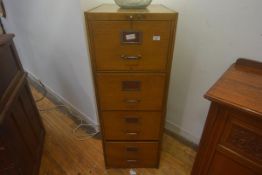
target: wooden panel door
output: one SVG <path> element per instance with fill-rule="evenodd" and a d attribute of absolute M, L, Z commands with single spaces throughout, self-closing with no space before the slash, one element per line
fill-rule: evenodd
<path fill-rule="evenodd" d="M 252 169 L 242 165 L 227 156 L 227 155 L 217 152 L 214 157 L 212 161 L 211 165 L 207 174 L 210 175 L 260 175 L 260 173 L 257 173 L 252 170 Z"/>
<path fill-rule="evenodd" d="M 10 103 L 12 103 L 9 110 L 1 124 L 0 134 L 4 141 L 10 154 L 4 155 L 13 160 L 16 168 L 20 169 L 21 174 L 28 175 L 34 175 L 38 174 L 39 164 L 40 166 L 41 155 L 44 136 L 44 129 L 38 113 L 32 98 L 27 82 L 23 82 L 20 87 L 17 87 L 18 91 L 16 91 L 10 99 Z"/>

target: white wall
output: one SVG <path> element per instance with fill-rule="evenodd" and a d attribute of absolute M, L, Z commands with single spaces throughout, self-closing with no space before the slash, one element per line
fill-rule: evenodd
<path fill-rule="evenodd" d="M 261 20 L 262 16 L 262 0 L 196 0 L 175 0 L 155 0 L 154 2 L 162 3 L 180 13 L 179 19 L 175 52 L 171 81 L 169 98 L 168 103 L 167 126 L 178 132 L 189 139 L 197 143 L 200 138 L 208 110 L 209 104 L 202 96 L 236 58 L 243 57 L 250 58 L 262 61 L 262 24 Z"/>
<path fill-rule="evenodd" d="M 168 103 L 167 123 L 166 127 L 194 142 L 198 143 L 206 117 L 209 105 L 209 102 L 202 97 L 205 92 L 236 58 L 241 57 L 246 57 L 256 59 L 262 61 L 262 22 L 261 24 L 262 13 L 261 9 L 262 5 L 262 0 L 197 0 L 153 0 L 153 3 L 161 3 L 179 12 L 179 18 L 175 52 L 170 87 Z M 81 0 L 81 6 L 78 1 L 62 0 L 51 1 L 29 0 L 18 1 L 14 0 L 4 0 L 6 4 L 8 13 L 8 20 L 6 23 L 8 27 L 8 31 L 12 31 L 17 34 L 16 43 L 23 63 L 27 70 L 31 72 L 39 78 L 57 93 L 69 101 L 81 111 L 85 114 L 91 116 L 95 119 L 96 115 L 95 101 L 93 94 L 93 87 L 90 75 L 90 70 L 88 56 L 85 43 L 83 11 L 102 3 L 113 3 L 113 0 Z"/>
<path fill-rule="evenodd" d="M 21 59 L 22 63 L 26 70 L 41 80 L 53 91 L 62 98 L 70 103 L 90 120 L 95 123 L 97 122 L 96 102 L 95 102 L 93 85 L 92 81 L 89 61 L 86 46 L 86 42 L 82 18 L 82 14 L 80 6 L 80 1 L 70 0 L 23 0 L 19 1 L 15 0 L 4 0 L 5 5 L 7 12 L 7 20 L 3 21 L 8 32 L 12 32 L 16 34 L 15 43 Z"/>
<path fill-rule="evenodd" d="M 153 0 L 153 3 L 162 4 L 174 10 L 179 12 L 179 17 L 177 35 L 172 73 L 170 82 L 170 86 L 168 102 L 166 127 L 194 142 L 198 144 L 202 132 L 209 106 L 209 102 L 203 98 L 203 95 L 236 58 L 242 57 L 251 58 L 262 61 L 262 2 L 261 0 L 168 0 Z M 88 9 L 98 4 L 103 3 L 113 2 L 113 0 L 97 0 L 93 1 L 81 0 L 82 8 L 84 10 Z"/>

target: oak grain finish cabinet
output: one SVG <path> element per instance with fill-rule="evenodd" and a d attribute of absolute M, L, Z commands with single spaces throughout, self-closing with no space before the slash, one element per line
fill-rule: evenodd
<path fill-rule="evenodd" d="M 0 35 L 0 175 L 36 175 L 38 174 L 41 158 L 44 136 L 44 130 L 41 119 L 34 101 L 26 79 L 27 75 L 24 71 L 21 64 L 12 41 L 13 35 L 9 34 L 4 35 Z"/>
<path fill-rule="evenodd" d="M 238 59 L 213 86 L 206 94 L 205 97 L 211 101 L 211 105 L 201 140 L 199 149 L 191 175 L 262 175 L 262 63 L 245 59 Z"/>
<path fill-rule="evenodd" d="M 158 167 L 159 163 L 161 144 L 166 108 L 166 103 L 168 88 L 170 71 L 172 62 L 175 33 L 178 14 L 175 12 L 161 5 L 152 5 L 145 9 L 121 9 L 117 6 L 112 4 L 104 4 L 85 13 L 93 74 L 96 90 L 96 96 L 103 139 L 103 146 L 106 168 L 113 168 L 146 167 Z"/>

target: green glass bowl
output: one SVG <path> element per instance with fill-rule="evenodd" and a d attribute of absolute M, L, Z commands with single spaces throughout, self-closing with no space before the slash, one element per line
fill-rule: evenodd
<path fill-rule="evenodd" d="M 152 0 L 114 0 L 116 4 L 122 8 L 145 8 L 149 5 L 151 4 Z"/>

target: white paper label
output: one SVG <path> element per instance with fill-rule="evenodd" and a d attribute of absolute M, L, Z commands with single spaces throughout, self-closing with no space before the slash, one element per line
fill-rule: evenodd
<path fill-rule="evenodd" d="M 128 34 L 124 37 L 126 37 L 126 40 L 132 40 L 136 39 L 136 35 L 134 34 Z"/>
<path fill-rule="evenodd" d="M 153 37 L 153 41 L 160 41 L 161 39 L 161 37 L 156 35 L 154 36 Z"/>

